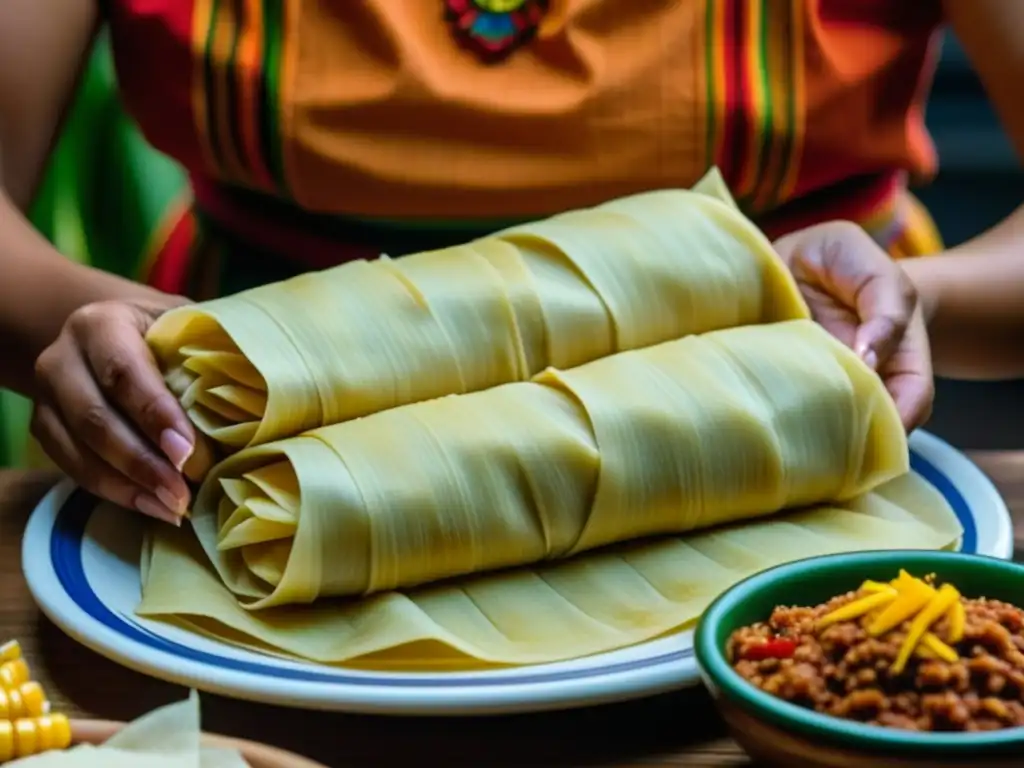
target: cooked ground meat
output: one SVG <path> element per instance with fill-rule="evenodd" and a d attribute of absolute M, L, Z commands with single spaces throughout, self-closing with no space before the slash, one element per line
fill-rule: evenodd
<path fill-rule="evenodd" d="M 777 607 L 768 621 L 736 630 L 728 641 L 727 654 L 737 672 L 753 684 L 775 696 L 822 713 L 878 725 L 921 731 L 978 731 L 1024 726 L 1024 611 L 1007 603 L 984 599 L 962 599 L 966 617 L 963 639 L 953 646 L 960 658 L 956 661 L 912 658 L 902 673 L 894 675 L 891 670 L 911 620 L 878 638 L 870 637 L 859 620 L 836 623 L 816 634 L 815 623 L 827 614 L 867 593 L 851 592 L 816 607 Z M 789 658 L 744 658 L 758 655 L 754 646 L 764 647 L 766 639 L 796 644 Z M 936 634 L 945 637 L 945 617 L 933 626 Z"/>

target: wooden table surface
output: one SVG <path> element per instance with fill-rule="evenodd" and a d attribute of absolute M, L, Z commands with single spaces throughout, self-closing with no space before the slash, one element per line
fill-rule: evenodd
<path fill-rule="evenodd" d="M 256 740 L 298 752 L 334 768 L 440 765 L 449 768 L 492 766 L 688 766 L 747 766 L 752 765 L 727 737 L 707 695 L 700 689 L 625 704 L 549 714 L 465 719 L 418 719 L 357 716 L 294 711 L 203 694 L 203 724 L 209 731 Z M 158 706 L 185 697 L 184 689 L 133 673 L 76 644 L 42 616 L 31 599 L 21 574 L 20 537 L 32 508 L 55 480 L 51 474 L 0 470 L 0 639 L 19 638 L 37 679 L 44 685 L 56 707 L 72 716 L 130 720 Z M 1018 554 L 1024 553 L 1024 452 L 972 453 L 972 457 L 1000 488 L 1016 520 Z"/>

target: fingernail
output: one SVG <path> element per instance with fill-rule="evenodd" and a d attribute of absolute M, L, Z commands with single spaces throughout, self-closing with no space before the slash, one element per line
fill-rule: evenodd
<path fill-rule="evenodd" d="M 144 515 L 169 523 L 177 527 L 181 526 L 181 516 L 169 509 L 156 498 L 145 494 L 141 494 L 136 497 L 135 502 L 136 509 Z"/>
<path fill-rule="evenodd" d="M 873 370 L 876 369 L 878 362 L 877 354 L 872 350 L 869 349 L 861 355 L 861 356 L 866 365 Z"/>
<path fill-rule="evenodd" d="M 156 496 L 162 504 L 176 514 L 181 514 L 185 505 L 185 499 L 178 497 L 168 489 L 163 487 L 158 487 L 155 492 Z"/>
<path fill-rule="evenodd" d="M 193 444 L 182 435 L 174 430 L 168 429 L 161 433 L 159 444 L 161 449 L 171 462 L 176 469 L 180 472 L 191 455 L 194 449 Z"/>

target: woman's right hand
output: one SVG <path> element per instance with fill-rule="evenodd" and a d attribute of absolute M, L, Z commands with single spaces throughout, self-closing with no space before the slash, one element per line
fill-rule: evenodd
<path fill-rule="evenodd" d="M 930 415 L 934 394 L 929 342 L 916 288 L 899 264 L 880 248 L 862 228 L 849 222 L 835 221 L 821 224 L 790 234 L 775 242 L 776 249 L 789 266 L 816 321 L 851 348 L 881 376 L 897 407 L 904 425 L 909 431 L 923 424 Z"/>
<path fill-rule="evenodd" d="M 178 297 L 160 296 L 150 301 L 102 302 L 84 306 L 70 316 L 57 340 L 41 353 L 36 363 L 36 399 L 31 431 L 48 455 L 77 483 L 95 495 L 179 526 L 189 501 L 189 489 L 180 471 L 196 446 L 194 429 L 175 397 L 167 388 L 143 336 L 161 313 L 185 301 Z"/>

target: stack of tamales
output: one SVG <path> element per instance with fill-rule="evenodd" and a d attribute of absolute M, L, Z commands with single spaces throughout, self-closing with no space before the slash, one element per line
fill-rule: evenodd
<path fill-rule="evenodd" d="M 362 261 L 167 313 L 152 329 L 148 340 L 204 441 L 190 472 L 204 479 L 194 504 L 192 532 L 155 528 L 145 548 L 142 614 L 187 623 L 195 629 L 316 661 L 383 667 L 430 668 L 553 661 L 619 648 L 686 627 L 725 586 L 770 565 L 813 554 L 868 548 L 941 548 L 956 543 L 960 529 L 939 494 L 909 474 L 906 436 L 882 382 L 854 354 L 812 322 L 792 278 L 762 234 L 738 211 L 715 172 L 694 189 L 648 193 L 517 227 L 463 246 L 391 260 Z"/>

